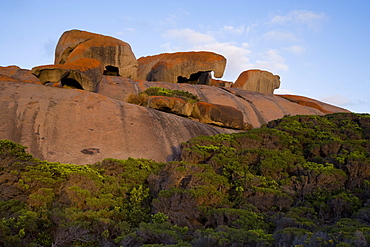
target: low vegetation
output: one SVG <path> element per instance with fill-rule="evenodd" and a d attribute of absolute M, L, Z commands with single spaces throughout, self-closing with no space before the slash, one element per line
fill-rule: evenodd
<path fill-rule="evenodd" d="M 177 90 L 172 90 L 159 87 L 150 87 L 138 95 L 137 94 L 133 94 L 129 95 L 126 101 L 130 103 L 136 104 L 139 105 L 146 106 L 146 102 L 148 97 L 151 96 L 163 96 L 176 98 L 180 98 L 184 100 L 189 103 L 193 104 L 200 101 L 199 97 L 187 91 Z"/>
<path fill-rule="evenodd" d="M 107 159 L 95 164 L 81 166 L 40 161 L 24 151 L 25 147 L 6 140 L 0 141 L 0 246 L 203 246 L 370 246 L 370 116 L 365 114 L 331 114 L 324 116 L 293 116 L 273 121 L 261 128 L 229 135 L 203 136 L 192 139 L 182 145 L 181 161 L 160 163 L 144 159 L 131 159 L 125 160 Z"/>

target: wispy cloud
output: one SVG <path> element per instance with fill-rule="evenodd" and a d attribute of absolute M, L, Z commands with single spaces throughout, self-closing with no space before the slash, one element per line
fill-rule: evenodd
<path fill-rule="evenodd" d="M 283 49 L 290 52 L 294 54 L 303 54 L 305 52 L 305 48 L 299 45 L 292 45 L 294 46 L 284 47 Z"/>
<path fill-rule="evenodd" d="M 216 40 L 212 35 L 198 32 L 194 30 L 189 28 L 184 28 L 186 29 L 174 29 L 168 30 L 163 34 L 164 38 L 172 40 L 175 40 L 177 44 L 180 44 L 188 46 L 197 45 L 207 43 L 212 43 L 216 42 Z"/>
<path fill-rule="evenodd" d="M 280 55 L 279 51 L 275 49 L 270 49 L 260 54 L 261 59 L 256 61 L 254 65 L 257 69 L 258 68 L 270 71 L 274 73 L 282 72 L 286 72 L 289 71 L 289 67 L 286 63 L 284 57 Z"/>
<path fill-rule="evenodd" d="M 270 41 L 288 42 L 297 42 L 298 40 L 298 38 L 291 32 L 283 31 L 279 31 L 273 30 L 268 32 L 263 35 L 264 38 Z"/>
<path fill-rule="evenodd" d="M 329 95 L 331 96 L 322 97 L 320 100 L 324 102 L 326 102 L 330 104 L 341 106 L 349 106 L 354 104 L 354 102 L 349 98 L 343 95 Z"/>
<path fill-rule="evenodd" d="M 321 21 L 325 18 L 326 18 L 326 15 L 322 13 L 316 13 L 311 11 L 305 10 L 295 10 L 290 12 L 286 15 L 277 15 L 272 18 L 271 23 L 274 24 L 302 24 L 306 26 L 312 30 L 317 31 L 319 30 Z"/>

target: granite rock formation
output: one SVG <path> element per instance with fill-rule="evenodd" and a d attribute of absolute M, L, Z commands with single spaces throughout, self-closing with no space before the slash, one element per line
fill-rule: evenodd
<path fill-rule="evenodd" d="M 82 164 L 98 162 L 105 158 L 112 158 L 125 159 L 129 157 L 146 158 L 161 161 L 175 160 L 179 152 L 180 144 L 195 136 L 204 135 L 212 135 L 220 133 L 231 133 L 236 131 L 218 128 L 175 115 L 162 112 L 156 110 L 127 103 L 113 99 L 103 95 L 81 90 L 74 90 L 52 87 L 47 87 L 35 84 L 1 80 L 0 85 L 0 139 L 6 139 L 23 144 L 29 148 L 28 150 L 38 158 L 54 162 Z"/>
<path fill-rule="evenodd" d="M 249 70 L 242 72 L 237 79 L 233 85 L 232 83 L 232 87 L 237 88 L 241 88 L 245 90 L 258 92 L 262 93 L 266 93 L 273 94 L 274 90 L 279 88 L 280 86 L 280 78 L 278 75 L 274 75 L 271 73 L 267 71 L 257 70 Z"/>
<path fill-rule="evenodd" d="M 153 56 L 142 57 L 138 59 L 139 66 L 138 69 L 138 79 L 149 81 L 161 81 L 173 83 L 207 84 L 208 86 L 211 82 L 211 71 L 213 71 L 215 77 L 219 78 L 223 76 L 226 64 L 226 58 L 221 55 L 211 52 L 178 52 L 176 53 L 166 53 Z"/>
<path fill-rule="evenodd" d="M 65 64 L 49 65 L 34 67 L 31 71 L 41 82 L 44 85 L 48 84 L 49 85 L 60 84 L 60 86 L 67 86 L 73 88 L 81 89 L 93 92 L 96 91 L 97 86 L 101 80 L 103 73 L 103 67 L 100 61 L 96 59 L 88 58 L 82 58 Z"/>
<path fill-rule="evenodd" d="M 226 60 L 223 56 L 209 52 L 183 52 L 145 57 L 136 60 L 129 45 L 122 41 L 110 37 L 77 30 L 64 32 L 58 43 L 55 55 L 55 65 L 35 67 L 32 71 L 21 69 L 16 66 L 0 67 L 0 139 L 7 139 L 29 147 L 29 151 L 38 158 L 66 163 L 84 164 L 98 162 L 105 158 L 125 159 L 129 157 L 152 159 L 158 161 L 166 161 L 175 160 L 179 155 L 181 143 L 200 135 L 212 135 L 220 133 L 232 133 L 252 127 L 258 127 L 271 121 L 289 115 L 322 115 L 334 112 L 350 112 L 344 109 L 306 98 L 289 96 L 277 96 L 272 94 L 274 88 L 279 87 L 279 77 L 265 71 L 252 70 L 241 74 L 247 77 L 244 82 L 240 79 L 231 88 L 229 82 L 211 79 L 210 75 L 213 70 L 215 77 L 222 77 L 225 68 Z M 187 91 L 201 99 L 199 103 L 191 104 L 179 98 L 161 97 L 148 97 L 145 107 L 125 102 L 132 95 L 138 95 L 150 87 L 161 87 L 166 89 Z M 68 90 L 59 86 L 83 89 L 85 90 Z M 57 87 L 46 87 L 38 84 L 50 84 Z M 137 72 L 141 80 L 136 80 Z M 246 85 L 255 85 L 248 89 Z"/>
<path fill-rule="evenodd" d="M 55 53 L 55 60 L 54 64 L 62 64 L 69 63 L 82 58 L 93 58 L 99 60 L 102 64 L 104 68 L 104 73 L 107 75 L 118 75 L 129 78 L 136 79 L 137 75 L 137 68 L 138 64 L 130 45 L 123 41 L 111 37 L 78 30 L 71 30 L 63 33 L 58 42 Z"/>

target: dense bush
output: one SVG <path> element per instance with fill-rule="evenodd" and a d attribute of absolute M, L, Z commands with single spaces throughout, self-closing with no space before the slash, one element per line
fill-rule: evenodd
<path fill-rule="evenodd" d="M 370 246 L 370 116 L 357 114 L 332 114 L 324 116 L 293 116 L 273 121 L 258 129 L 229 135 L 201 136 L 182 144 L 182 161 L 160 163 L 149 160 L 130 158 L 126 160 L 106 159 L 95 164 L 81 166 L 40 161 L 24 151 L 25 147 L 6 140 L 0 140 L 0 246 Z"/>

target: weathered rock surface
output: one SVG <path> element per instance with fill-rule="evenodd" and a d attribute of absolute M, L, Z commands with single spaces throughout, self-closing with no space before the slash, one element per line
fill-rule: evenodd
<path fill-rule="evenodd" d="M 130 45 L 123 41 L 111 37 L 78 30 L 71 30 L 63 33 L 58 42 L 55 53 L 55 64 L 62 64 L 69 63 L 82 58 L 93 58 L 100 61 L 105 69 L 105 74 L 110 75 L 118 75 L 125 77 L 136 79 L 137 75 L 137 70 L 138 64 Z"/>
<path fill-rule="evenodd" d="M 326 114 L 334 113 L 338 111 L 338 107 L 316 100 L 309 98 L 301 96 L 293 95 L 276 95 L 288 100 L 289 100 L 298 104 L 301 105 L 317 109 Z M 347 110 L 342 108 L 342 112 L 351 112 Z"/>
<path fill-rule="evenodd" d="M 21 67 L 15 66 L 0 67 L 0 77 L 3 78 L 2 80 L 22 81 L 30 83 L 40 84 L 40 83 L 39 79 L 32 74 L 30 70 L 24 69 L 19 68 Z"/>
<path fill-rule="evenodd" d="M 88 58 L 83 58 L 64 64 L 52 65 L 48 65 L 35 67 L 30 71 L 40 80 L 43 85 L 47 84 L 51 84 L 58 83 L 62 86 L 67 86 L 79 89 L 81 89 L 93 92 L 96 91 L 97 86 L 100 82 L 103 75 L 104 70 L 102 65 L 100 61 L 96 59 Z"/>
<path fill-rule="evenodd" d="M 268 93 L 273 94 L 274 90 L 279 88 L 280 86 L 280 78 L 278 75 L 274 75 L 271 73 L 267 71 L 255 70 L 249 70 L 242 72 L 237 79 L 234 84 L 230 86 L 236 88 L 241 88 L 245 90 L 253 91 L 263 93 Z"/>
<path fill-rule="evenodd" d="M 112 99 L 102 95 L 81 90 L 73 90 L 12 81 L 0 81 L 0 139 L 8 139 L 26 146 L 30 152 L 38 158 L 54 162 L 83 164 L 96 162 L 106 158 L 125 159 L 129 157 L 152 159 L 158 161 L 174 160 L 179 153 L 179 144 L 199 135 L 211 135 L 221 133 L 230 133 L 234 131 L 214 127 L 174 115 Z"/>
<path fill-rule="evenodd" d="M 214 104 L 203 102 L 199 102 L 194 104 L 192 115 L 192 117 L 199 119 L 200 122 L 219 126 L 228 128 L 243 129 L 246 127 L 243 121 L 243 114 L 237 109 L 233 107 L 224 105 Z"/>
<path fill-rule="evenodd" d="M 223 76 L 226 64 L 226 58 L 218 54 L 210 52 L 179 52 L 175 53 L 166 53 L 153 56 L 142 57 L 138 59 L 139 66 L 138 69 L 138 79 L 149 81 L 161 81 L 173 83 L 180 83 L 203 84 L 209 85 L 211 81 L 210 71 L 213 71 L 215 77 L 219 78 Z"/>
<path fill-rule="evenodd" d="M 176 98 L 163 96 L 149 96 L 147 100 L 147 107 L 164 111 L 179 115 L 190 117 L 192 113 L 193 109 L 193 105 L 180 98 Z"/>
<path fill-rule="evenodd" d="M 313 107 L 300 105 L 284 98 L 271 94 L 266 94 L 245 90 L 238 88 L 222 88 L 203 85 L 196 85 L 176 83 L 136 81 L 125 78 L 121 78 L 104 76 L 99 86 L 98 93 L 102 94 L 115 99 L 124 100 L 131 94 L 138 94 L 150 87 L 161 87 L 173 90 L 180 90 L 187 91 L 198 96 L 203 102 L 234 107 L 243 113 L 244 123 L 250 124 L 254 127 L 258 127 L 272 120 L 281 118 L 287 115 L 323 115 L 327 113 Z M 332 106 L 332 112 L 349 112 L 342 108 Z"/>

